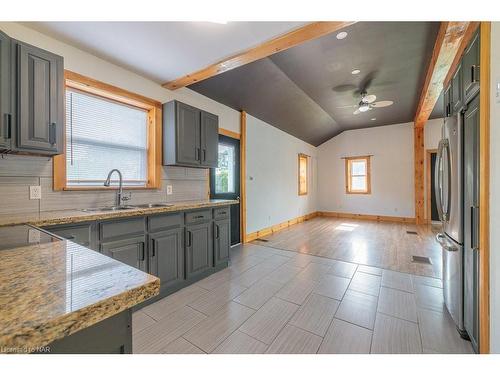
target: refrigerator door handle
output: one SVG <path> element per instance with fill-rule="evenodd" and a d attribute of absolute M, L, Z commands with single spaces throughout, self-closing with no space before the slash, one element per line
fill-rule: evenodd
<path fill-rule="evenodd" d="M 438 214 L 440 221 L 443 221 L 443 215 L 441 195 L 441 186 L 442 174 L 440 171 L 442 156 L 443 143 L 440 141 L 438 146 L 438 150 L 436 155 L 435 166 L 435 181 L 434 190 L 436 201 L 436 206 Z"/>
<path fill-rule="evenodd" d="M 471 225 L 471 229 L 470 227 L 471 233 L 470 237 L 471 241 L 471 249 L 476 251 L 479 249 L 478 238 L 476 231 L 477 216 L 476 215 L 478 206 L 472 206 L 470 207 L 471 211 L 470 213 L 471 215 L 470 221 Z"/>
<path fill-rule="evenodd" d="M 442 233 L 438 233 L 436 236 L 436 241 L 440 244 L 443 249 L 452 252 L 454 252 L 460 250 L 456 247 L 452 246 L 451 247 L 448 243 L 444 234 Z"/>

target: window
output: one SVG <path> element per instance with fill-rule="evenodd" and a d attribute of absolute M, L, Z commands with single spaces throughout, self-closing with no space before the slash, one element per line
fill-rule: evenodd
<path fill-rule="evenodd" d="M 104 182 L 110 170 L 115 168 L 121 170 L 123 177 L 123 185 L 130 188 L 159 188 L 161 172 L 161 164 L 159 131 L 157 127 L 161 126 L 161 104 L 157 102 L 70 72 L 66 72 L 66 123 L 65 154 L 54 157 L 54 190 L 89 189 L 103 189 Z M 118 181 L 116 175 L 112 181 L 114 186 Z"/>
<path fill-rule="evenodd" d="M 298 157 L 298 194 L 301 195 L 307 195 L 308 191 L 308 156 L 304 154 L 299 154 Z"/>
<path fill-rule="evenodd" d="M 370 156 L 360 156 L 358 157 L 349 157 L 345 158 L 346 189 L 346 193 L 351 194 L 371 194 L 370 169 Z"/>
<path fill-rule="evenodd" d="M 236 151 L 234 146 L 222 143 L 219 143 L 218 148 L 218 167 L 215 171 L 215 193 L 235 193 L 235 169 Z"/>

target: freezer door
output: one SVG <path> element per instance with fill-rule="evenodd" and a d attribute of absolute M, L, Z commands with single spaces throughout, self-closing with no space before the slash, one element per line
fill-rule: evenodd
<path fill-rule="evenodd" d="M 444 232 L 454 241 L 460 244 L 463 244 L 462 197 L 462 138 L 461 134 L 462 128 L 461 113 L 446 119 L 443 128 L 443 134 L 444 138 L 441 156 L 442 172 L 442 194 L 443 228 Z"/>
<path fill-rule="evenodd" d="M 463 247 L 449 238 L 445 234 L 439 233 L 436 237 L 443 250 L 443 291 L 445 304 L 459 331 L 464 331 L 463 298 Z"/>

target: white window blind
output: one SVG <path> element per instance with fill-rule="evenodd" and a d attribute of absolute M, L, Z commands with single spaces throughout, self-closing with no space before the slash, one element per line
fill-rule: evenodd
<path fill-rule="evenodd" d="M 116 168 L 122 172 L 124 185 L 131 186 L 145 186 L 147 182 L 147 112 L 141 109 L 79 91 L 66 88 L 66 140 L 67 186 L 99 186 L 103 184 L 110 170 Z"/>

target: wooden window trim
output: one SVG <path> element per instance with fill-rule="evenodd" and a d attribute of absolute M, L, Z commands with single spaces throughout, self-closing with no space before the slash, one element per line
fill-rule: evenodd
<path fill-rule="evenodd" d="M 136 190 L 157 189 L 161 188 L 162 142 L 162 106 L 160 102 L 93 79 L 67 70 L 65 70 L 65 87 L 74 89 L 125 104 L 146 110 L 148 114 L 148 149 L 147 153 L 148 161 L 148 171 L 147 182 L 145 186 L 123 187 L 129 190 Z M 63 154 L 53 157 L 53 190 L 58 191 L 78 191 L 101 190 L 111 190 L 119 188 L 117 187 L 79 186 L 75 187 L 71 186 L 67 186 L 66 173 L 66 141 L 64 136 Z"/>
<path fill-rule="evenodd" d="M 363 156 L 345 157 L 345 180 L 346 194 L 358 194 L 366 195 L 371 194 L 371 156 Z M 366 161 L 366 169 L 367 189 L 362 191 L 351 190 L 351 176 L 350 170 L 352 161 Z"/>
<path fill-rule="evenodd" d="M 298 195 L 300 196 L 304 196 L 308 194 L 309 186 L 309 156 L 305 154 L 299 152 L 298 157 Z M 305 191 L 301 191 L 300 186 L 300 163 L 302 159 L 304 159 L 305 157 L 306 163 L 306 182 Z"/>

